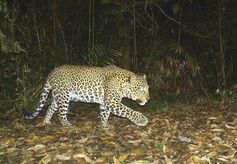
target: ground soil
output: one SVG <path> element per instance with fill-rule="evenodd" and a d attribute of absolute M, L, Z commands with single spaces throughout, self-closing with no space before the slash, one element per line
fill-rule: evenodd
<path fill-rule="evenodd" d="M 184 104 L 175 104 L 166 108 L 161 111 L 157 109 L 156 112 L 147 112 L 144 107 L 139 111 L 146 115 L 149 119 L 149 124 L 144 127 L 138 127 L 127 119 L 111 116 L 109 120 L 110 128 L 105 130 L 101 127 L 98 107 L 94 105 L 90 105 L 74 106 L 68 116 L 73 128 L 63 128 L 58 120 L 57 115 L 53 117 L 51 125 L 46 126 L 42 125 L 44 112 L 39 115 L 36 119 L 28 121 L 22 119 L 17 111 L 11 113 L 0 118 L 0 163 L 63 163 L 117 163 L 184 163 L 237 163 L 237 113 L 232 111 L 230 106 L 224 105 L 220 102 L 205 102 L 207 103 Z"/>

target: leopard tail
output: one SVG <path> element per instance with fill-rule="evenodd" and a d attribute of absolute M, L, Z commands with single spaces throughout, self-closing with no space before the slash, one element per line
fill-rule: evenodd
<path fill-rule="evenodd" d="M 26 119 L 32 119 L 39 115 L 39 114 L 43 108 L 46 104 L 48 96 L 51 90 L 51 87 L 47 82 L 44 87 L 40 96 L 40 100 L 38 104 L 37 105 L 36 109 L 31 113 L 23 113 L 23 117 Z"/>

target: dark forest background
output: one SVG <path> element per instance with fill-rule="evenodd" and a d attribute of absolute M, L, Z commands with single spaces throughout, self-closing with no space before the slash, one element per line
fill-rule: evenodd
<path fill-rule="evenodd" d="M 180 100 L 191 102 L 199 97 L 212 98 L 216 95 L 227 100 L 236 101 L 237 61 L 237 1 L 233 0 L 144 0 L 53 0 L 26 0 L 22 1 L 12 0 L 0 0 L 0 102 L 1 112 L 6 112 L 10 109 L 33 108 L 37 97 L 48 73 L 57 66 L 64 64 L 87 64 L 101 66 L 109 64 L 114 64 L 133 71 L 147 74 L 152 98 L 149 105 L 152 107 Z"/>

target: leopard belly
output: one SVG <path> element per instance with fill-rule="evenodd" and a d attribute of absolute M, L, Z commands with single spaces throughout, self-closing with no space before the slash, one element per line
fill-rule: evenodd
<path fill-rule="evenodd" d="M 102 103 L 104 98 L 103 99 L 104 95 L 103 90 L 97 91 L 99 90 L 95 90 L 93 91 L 89 89 L 88 90 L 84 90 L 72 91 L 69 93 L 70 99 L 70 101 L 77 101 L 91 103 L 97 103 L 101 104 Z"/>

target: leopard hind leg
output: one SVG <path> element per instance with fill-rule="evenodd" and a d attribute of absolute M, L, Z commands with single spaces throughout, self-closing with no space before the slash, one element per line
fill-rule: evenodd
<path fill-rule="evenodd" d="M 59 115 L 58 116 L 60 121 L 63 126 L 71 126 L 71 125 L 68 120 L 67 118 L 67 114 L 69 109 L 70 98 L 69 93 L 65 91 L 66 92 L 60 93 L 59 93 L 57 97 L 55 97 L 57 102 L 59 113 Z"/>
<path fill-rule="evenodd" d="M 47 113 L 44 120 L 44 124 L 50 124 L 51 122 L 50 121 L 53 115 L 58 109 L 58 107 L 57 102 L 56 102 L 54 93 L 52 91 L 52 101 L 50 107 L 48 108 Z"/>

